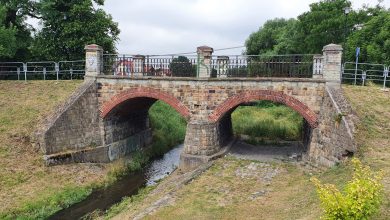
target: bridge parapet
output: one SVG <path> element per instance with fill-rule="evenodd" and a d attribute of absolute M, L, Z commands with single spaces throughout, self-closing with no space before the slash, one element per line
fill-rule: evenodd
<path fill-rule="evenodd" d="M 124 77 L 180 77 L 203 78 L 246 78 L 269 77 L 296 78 L 322 78 L 332 82 L 340 82 L 342 49 L 340 45 L 331 44 L 324 47 L 323 51 L 323 55 L 303 54 L 273 55 L 236 55 L 212 56 L 213 48 L 206 46 L 197 47 L 197 55 L 177 55 L 173 54 L 165 55 L 135 55 L 101 54 L 101 49 L 96 45 L 92 45 L 86 46 L 86 68 L 89 76 L 102 75 L 114 75 Z"/>

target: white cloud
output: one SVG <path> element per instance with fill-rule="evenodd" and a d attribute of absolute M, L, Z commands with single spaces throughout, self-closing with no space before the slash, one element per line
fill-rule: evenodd
<path fill-rule="evenodd" d="M 118 22 L 121 32 L 120 37 L 120 41 L 117 46 L 119 53 L 134 54 L 160 54 L 175 53 L 195 51 L 197 46 L 206 45 L 213 47 L 215 49 L 236 46 L 242 46 L 249 34 L 257 30 L 266 20 L 278 17 L 289 18 L 295 17 L 304 12 L 309 10 L 309 4 L 319 0 L 268 0 L 264 1 L 256 0 L 130 0 L 126 1 L 120 0 L 106 0 L 104 9 L 113 16 L 114 21 Z M 353 8 L 361 8 L 363 3 L 375 5 L 378 0 L 353 0 Z M 219 53 L 240 54 L 242 49 L 221 52 Z M 390 7 L 390 0 L 384 0 L 385 7 Z"/>

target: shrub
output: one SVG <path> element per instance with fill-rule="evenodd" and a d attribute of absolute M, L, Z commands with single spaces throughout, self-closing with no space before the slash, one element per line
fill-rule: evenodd
<path fill-rule="evenodd" d="M 351 161 L 355 170 L 351 181 L 348 182 L 343 193 L 338 190 L 333 184 L 321 184 L 317 178 L 313 177 L 311 180 L 317 188 L 317 192 L 321 201 L 321 204 L 325 212 L 324 215 L 324 219 L 332 220 L 336 219 L 351 220 L 362 220 L 367 219 L 377 211 L 381 202 L 381 195 L 383 188 L 381 181 L 383 177 L 382 172 L 372 172 L 369 167 L 362 164 L 358 159 L 355 158 Z"/>

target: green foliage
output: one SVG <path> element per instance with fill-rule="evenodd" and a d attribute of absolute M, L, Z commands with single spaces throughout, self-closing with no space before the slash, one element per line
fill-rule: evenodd
<path fill-rule="evenodd" d="M 40 59 L 51 60 L 77 60 L 84 59 L 84 46 L 88 44 L 97 44 L 103 47 L 107 52 L 112 53 L 115 51 L 115 44 L 118 39 L 119 32 L 118 24 L 112 21 L 112 17 L 104 12 L 99 6 L 103 6 L 104 1 L 100 0 L 40 0 L 40 13 L 42 17 L 42 29 L 37 33 L 32 50 Z"/>
<path fill-rule="evenodd" d="M 310 5 L 310 11 L 302 14 L 298 16 L 298 27 L 297 25 L 298 37 L 296 40 L 300 41 L 298 51 L 306 53 L 321 53 L 323 46 L 332 43 L 336 43 L 340 44 L 343 43 L 346 18 L 343 8 L 351 6 L 351 2 L 344 0 L 324 0 Z M 353 12 L 352 12 L 347 16 L 352 17 Z M 352 22 L 351 17 L 348 21 Z"/>
<path fill-rule="evenodd" d="M 4 23 L 4 22 L 6 18 L 6 9 L 2 6 L 0 4 L 0 59 L 5 58 L 9 58 L 14 56 L 16 52 L 17 48 L 16 39 L 16 29 L 13 27 L 8 27 L 8 29 Z"/>
<path fill-rule="evenodd" d="M 252 137 L 262 138 L 266 140 L 301 140 L 301 135 L 303 119 L 297 112 L 286 106 L 268 101 L 260 101 L 254 106 L 242 106 L 237 108 L 232 114 L 233 130 L 235 134 L 241 134 L 248 135 Z"/>
<path fill-rule="evenodd" d="M 183 56 L 178 56 L 178 57 L 173 59 L 169 65 L 169 68 L 172 74 L 172 76 L 183 76 L 194 77 L 196 74 L 196 70 L 192 65 L 190 61 L 187 57 Z"/>
<path fill-rule="evenodd" d="M 186 125 L 185 119 L 175 110 L 167 104 L 161 101 L 157 101 L 149 110 L 149 117 L 153 133 L 153 141 L 151 146 L 145 150 L 133 152 L 131 155 L 131 161 L 124 165 L 125 161 L 120 161 L 110 169 L 108 174 L 109 178 L 109 183 L 114 182 L 118 179 L 129 173 L 139 171 L 149 162 L 151 158 L 160 156 L 184 141 Z"/>
<path fill-rule="evenodd" d="M 44 196 L 31 202 L 27 203 L 19 209 L 9 213 L 0 214 L 0 219 L 45 219 L 56 212 L 60 210 L 68 207 L 73 204 L 78 202 L 87 197 L 93 190 L 89 187 L 69 186 L 56 193 L 51 194 L 51 196 Z"/>
<path fill-rule="evenodd" d="M 323 46 L 331 43 L 342 44 L 345 48 L 346 59 L 349 61 L 355 61 L 355 48 L 360 46 L 361 50 L 360 60 L 363 62 L 380 63 L 390 64 L 390 18 L 390 11 L 379 4 L 374 7 L 363 6 L 363 8 L 358 10 L 351 10 L 347 16 L 344 12 L 344 7 L 351 7 L 351 2 L 347 0 L 323 0 L 310 5 L 310 10 L 300 15 L 295 19 L 286 20 L 284 19 L 276 19 L 268 20 L 258 31 L 251 34 L 246 41 L 246 54 L 252 55 L 267 54 L 310 54 L 314 53 L 321 54 Z"/>
<path fill-rule="evenodd" d="M 25 22 L 28 17 L 39 18 L 36 13 L 38 4 L 37 1 L 29 0 L 0 0 L 0 4 L 4 13 L 1 17 L 0 22 L 0 29 L 0 45 L 3 45 L 3 42 L 7 42 L 5 51 L 7 51 L 5 55 L 0 52 L 0 61 L 23 61 L 27 60 L 30 56 L 29 48 L 33 40 L 32 36 L 33 28 Z M 4 29 L 13 30 L 5 34 L 1 34 L 1 32 L 4 32 Z"/>
<path fill-rule="evenodd" d="M 377 15 L 372 17 L 368 22 L 364 23 L 361 30 L 357 30 L 352 33 L 348 39 L 347 44 L 347 52 L 346 56 L 350 61 L 355 59 L 355 47 L 361 47 L 361 53 L 359 57 L 359 62 L 383 63 L 389 65 L 390 65 L 390 11 L 381 10 Z"/>
<path fill-rule="evenodd" d="M 322 184 L 318 179 L 313 177 L 311 180 L 317 188 L 317 192 L 321 201 L 322 206 L 325 212 L 324 217 L 325 219 L 334 220 L 338 219 L 353 220 L 362 220 L 369 219 L 378 209 L 381 203 L 382 197 L 383 186 L 381 182 L 383 176 L 382 172 L 373 172 L 369 167 L 362 164 L 358 159 L 355 158 L 351 161 L 354 168 L 354 172 L 352 180 L 348 182 L 343 193 L 339 191 L 335 185 L 331 184 Z"/>
<path fill-rule="evenodd" d="M 133 204 L 140 203 L 156 186 L 152 185 L 154 186 L 147 186 L 145 187 L 140 189 L 137 193 L 138 194 L 129 197 L 123 198 L 121 202 L 114 205 L 108 210 L 106 212 L 104 219 L 110 219 L 122 212 L 131 204 Z"/>
<path fill-rule="evenodd" d="M 150 149 L 150 153 L 152 156 L 161 155 L 169 150 L 173 147 L 183 142 L 184 140 L 186 129 L 186 122 L 184 118 L 175 110 L 167 104 L 161 101 L 157 101 L 149 110 L 149 114 L 151 126 L 153 130 L 153 144 Z"/>
<path fill-rule="evenodd" d="M 288 41 L 287 35 L 291 34 L 292 28 L 295 25 L 296 21 L 295 19 L 291 19 L 287 20 L 282 18 L 277 18 L 270 20 L 266 21 L 264 25 L 256 32 L 252 33 L 246 41 L 246 45 L 247 51 L 245 52 L 249 55 L 271 54 L 280 53 L 295 53 L 292 51 L 290 51 L 290 44 L 285 41 Z"/>

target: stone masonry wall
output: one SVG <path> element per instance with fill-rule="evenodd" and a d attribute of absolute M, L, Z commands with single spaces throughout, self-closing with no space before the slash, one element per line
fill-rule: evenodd
<path fill-rule="evenodd" d="M 313 130 L 308 154 L 309 160 L 317 164 L 320 164 L 326 166 L 331 166 L 340 161 L 345 157 L 356 151 L 356 146 L 354 142 L 353 134 L 351 126 L 355 123 L 351 121 L 348 118 L 352 112 L 342 112 L 339 104 L 347 104 L 339 102 L 343 98 L 335 98 L 335 96 L 342 96 L 340 85 L 336 86 L 327 86 L 323 104 L 321 109 L 321 113 L 318 127 Z"/>
<path fill-rule="evenodd" d="M 151 79 L 143 78 L 123 78 L 112 76 L 97 76 L 99 104 L 103 118 L 108 115 L 123 103 L 138 97 L 148 97 L 154 99 L 159 99 L 169 104 L 174 108 L 183 116 L 188 119 L 184 153 L 195 155 L 211 155 L 219 151 L 222 146 L 231 136 L 231 125 L 230 116 L 230 112 L 241 103 L 258 100 L 269 100 L 283 103 L 287 105 L 300 113 L 313 127 L 317 126 L 317 122 L 322 102 L 324 91 L 325 81 L 320 79 L 283 79 L 267 78 L 245 79 L 198 79 L 176 78 L 155 78 Z"/>
<path fill-rule="evenodd" d="M 244 92 L 259 91 L 273 91 L 285 100 L 272 100 L 275 101 L 285 101 L 285 104 L 290 106 L 298 111 L 302 110 L 301 114 L 306 114 L 306 111 L 310 111 L 315 114 L 319 113 L 322 102 L 322 98 L 324 93 L 325 81 L 320 79 L 303 79 L 265 78 L 243 79 L 198 79 L 176 78 L 153 78 L 152 80 L 145 78 L 123 78 L 112 76 L 98 76 L 98 97 L 100 109 L 103 117 L 118 104 L 115 100 L 125 97 L 134 98 L 132 94 L 138 93 L 146 96 L 163 100 L 172 106 L 185 117 L 198 122 L 208 122 L 215 109 L 229 98 Z M 251 97 L 255 100 L 258 98 L 266 99 L 276 97 L 266 93 Z M 231 108 L 236 106 L 226 106 L 226 108 Z M 231 109 L 223 109 L 227 112 Z M 305 105 L 307 108 L 300 108 Z M 222 116 L 223 112 L 218 114 Z"/>
<path fill-rule="evenodd" d="M 40 145 L 45 154 L 54 154 L 68 151 L 81 150 L 90 147 L 100 146 L 102 143 L 99 126 L 99 117 L 97 93 L 96 94 L 97 88 L 96 83 L 92 81 L 87 81 L 72 95 L 64 105 L 58 108 L 57 112 L 48 119 L 46 124 L 38 134 Z"/>

